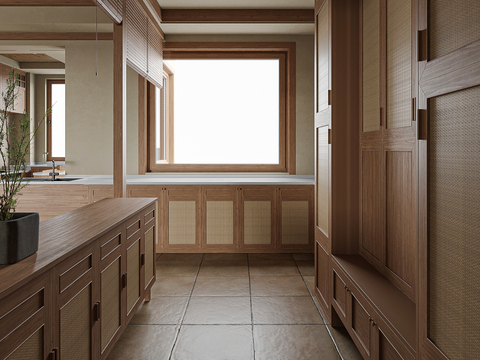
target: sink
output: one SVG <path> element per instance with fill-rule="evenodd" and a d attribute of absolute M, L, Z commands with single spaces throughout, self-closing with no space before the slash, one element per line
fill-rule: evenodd
<path fill-rule="evenodd" d="M 32 182 L 52 182 L 52 179 L 50 178 L 44 177 L 46 178 L 26 178 L 22 179 L 25 181 Z M 56 177 L 55 182 L 59 181 L 60 182 L 65 182 L 77 180 L 78 180 L 82 178 L 57 178 Z"/>

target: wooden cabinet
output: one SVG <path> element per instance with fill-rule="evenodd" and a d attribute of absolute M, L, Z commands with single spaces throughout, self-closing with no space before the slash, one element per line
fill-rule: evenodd
<path fill-rule="evenodd" d="M 323 274 L 322 280 L 316 279 L 316 292 L 323 301 L 320 301 L 324 315 L 330 320 L 330 306 L 325 299 L 329 299 L 329 287 L 321 283 L 327 280 L 324 270 L 329 267 L 326 263 L 331 253 L 346 254 L 358 252 L 358 169 L 359 124 L 359 41 L 358 34 L 359 14 L 358 1 L 348 0 L 316 0 L 315 17 L 316 28 L 315 35 L 315 89 L 316 93 L 315 120 L 315 213 L 314 217 L 316 250 L 316 264 L 317 274 Z"/>
<path fill-rule="evenodd" d="M 98 351 L 95 340 L 98 336 L 99 326 L 98 319 L 91 315 L 97 310 L 99 300 L 98 281 L 95 277 L 98 261 L 96 247 L 89 245 L 62 262 L 54 268 L 54 282 L 56 302 L 54 316 L 55 321 L 53 342 L 55 351 L 59 353 L 56 359 L 70 359 L 79 360 L 94 359 Z"/>
<path fill-rule="evenodd" d="M 76 210 L 41 224 L 39 250 L 36 254 L 16 264 L 0 267 L 0 359 L 34 359 L 97 360 L 106 358 L 130 320 L 143 299 L 148 296 L 155 279 L 155 237 L 156 207 L 152 199 L 110 199 Z M 116 204 L 117 208 L 109 207 L 109 203 Z"/>
<path fill-rule="evenodd" d="M 357 255 L 335 257 L 332 261 L 333 288 L 332 293 L 332 305 L 336 314 L 342 322 L 365 360 L 369 359 L 378 360 L 415 359 L 415 304 L 398 289 L 363 259 Z"/>
<path fill-rule="evenodd" d="M 46 359 L 51 353 L 58 352 L 58 348 L 54 349 L 50 344 L 52 340 L 52 330 L 54 326 L 51 315 L 53 313 L 51 272 L 47 272 L 23 286 L 12 294 L 0 294 L 0 359 L 19 360 L 29 359 L 38 360 Z"/>
<path fill-rule="evenodd" d="M 416 134 L 415 111 L 416 97 L 415 80 L 416 76 L 415 51 L 416 38 L 415 34 L 416 0 L 363 0 L 360 9 L 363 21 L 360 25 L 360 31 L 362 35 L 361 112 L 360 153 L 360 239 L 360 254 L 408 295 L 411 299 L 415 299 L 416 240 L 416 230 L 414 224 L 416 213 L 415 199 L 416 167 Z"/>
<path fill-rule="evenodd" d="M 14 103 L 13 109 L 11 109 L 11 113 L 22 114 L 26 109 L 26 93 L 27 89 L 26 80 L 26 72 L 16 69 L 15 71 L 17 90 L 17 97 Z M 7 80 L 10 75 L 11 67 L 6 65 L 0 64 L 0 93 L 6 91 L 7 87 Z M 0 102 L 0 108 L 4 108 L 3 99 Z"/>

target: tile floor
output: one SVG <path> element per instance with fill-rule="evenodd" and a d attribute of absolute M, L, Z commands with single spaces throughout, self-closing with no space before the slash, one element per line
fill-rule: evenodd
<path fill-rule="evenodd" d="M 324 322 L 317 308 L 313 294 L 314 280 L 313 254 L 163 254 L 156 261 L 157 280 L 152 289 L 152 301 L 143 303 L 109 356 L 108 360 L 134 359 L 139 360 L 237 360 L 310 360 L 328 360 L 333 359 L 360 360 L 361 356 L 344 329 L 335 329 Z"/>

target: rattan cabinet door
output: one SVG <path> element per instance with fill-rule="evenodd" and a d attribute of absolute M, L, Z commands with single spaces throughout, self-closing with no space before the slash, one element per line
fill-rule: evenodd
<path fill-rule="evenodd" d="M 123 293 L 124 288 L 121 276 L 125 273 L 124 256 L 122 252 L 126 237 L 124 226 L 119 226 L 105 235 L 99 240 L 100 250 L 100 294 L 99 311 L 96 315 L 100 323 L 100 358 L 105 359 L 113 346 L 120 336 L 125 320 L 122 310 L 124 299 Z"/>
<path fill-rule="evenodd" d="M 134 314 L 140 303 L 143 292 L 141 286 L 141 271 L 142 267 L 141 262 L 142 250 L 141 252 L 142 232 L 142 214 L 138 214 L 126 221 L 126 272 L 122 274 L 122 287 L 126 287 L 126 307 L 127 321 L 129 321 Z"/>
<path fill-rule="evenodd" d="M 23 360 L 27 359 L 38 360 L 46 359 L 51 350 L 50 341 L 51 323 L 48 317 L 51 305 L 50 272 L 47 273 L 35 279 L 18 290 L 0 299 L 0 359 L 17 360 Z"/>
<path fill-rule="evenodd" d="M 92 315 L 92 310 L 95 306 L 96 289 L 95 272 L 94 268 L 96 263 L 94 245 L 89 245 L 68 258 L 55 267 L 55 296 L 57 300 L 55 314 L 55 341 L 58 345 L 59 358 L 67 360 L 87 360 L 95 358 L 94 339 L 95 335 L 98 331 L 98 322 Z"/>
<path fill-rule="evenodd" d="M 156 279 L 155 254 L 156 256 L 156 239 L 155 237 L 157 233 L 156 225 L 157 213 L 157 207 L 153 207 L 145 211 L 144 215 L 143 236 L 144 241 L 142 259 L 142 263 L 144 267 L 143 271 L 144 273 L 144 279 L 142 283 L 145 291 L 150 290 L 151 286 L 152 286 Z M 149 300 L 149 294 L 146 298 L 146 300 Z"/>

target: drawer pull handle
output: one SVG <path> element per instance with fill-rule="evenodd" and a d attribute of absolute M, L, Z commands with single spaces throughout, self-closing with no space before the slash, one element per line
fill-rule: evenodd
<path fill-rule="evenodd" d="M 141 266 L 144 266 L 145 264 L 145 253 L 142 253 L 141 256 Z"/>
<path fill-rule="evenodd" d="M 57 360 L 58 358 L 58 348 L 53 348 L 49 355 L 49 360 Z"/>

